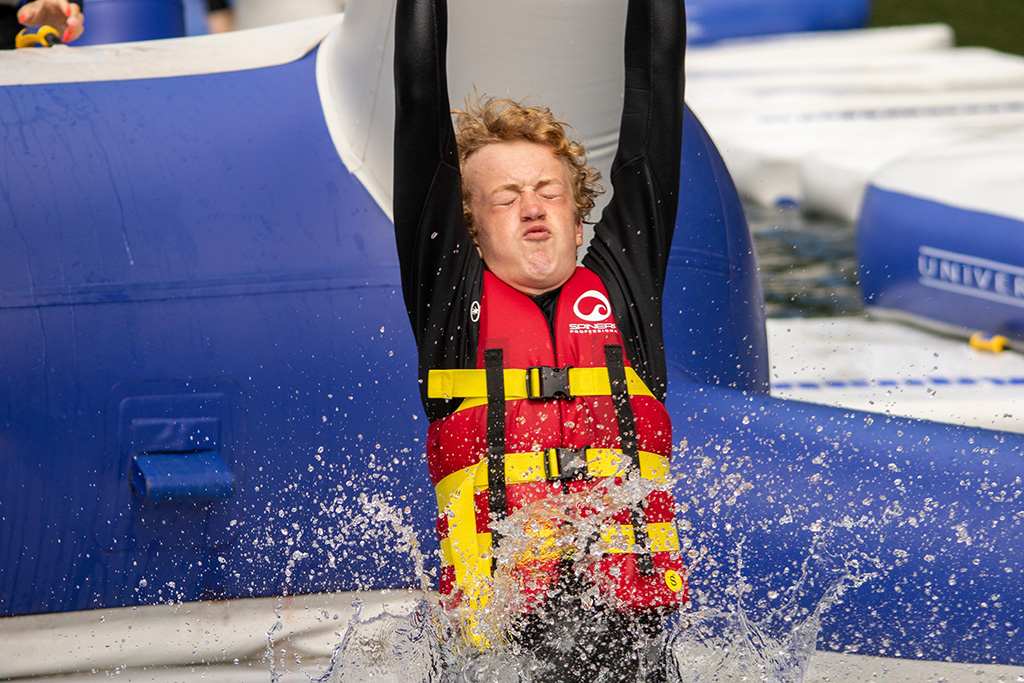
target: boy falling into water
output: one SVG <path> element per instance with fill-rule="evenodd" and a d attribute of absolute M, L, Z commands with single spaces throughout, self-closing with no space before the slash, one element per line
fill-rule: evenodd
<path fill-rule="evenodd" d="M 667 373 L 662 340 L 661 297 L 676 212 L 683 106 L 684 13 L 682 0 L 630 0 L 626 30 L 626 88 L 618 150 L 611 172 L 613 194 L 580 267 L 576 266 L 583 224 L 595 202 L 597 173 L 587 165 L 585 153 L 547 109 L 504 100 L 479 102 L 458 115 L 457 133 L 450 116 L 445 72 L 446 3 L 442 0 L 399 0 L 396 18 L 396 113 L 394 215 L 404 294 L 419 349 L 422 398 L 430 421 L 426 458 L 439 502 L 438 528 L 444 557 L 440 591 L 469 614 L 471 632 L 491 595 L 496 571 L 514 584 L 521 596 L 521 611 L 507 633 L 540 660 L 539 680 L 660 679 L 664 670 L 633 645 L 660 632 L 660 616 L 686 602 L 685 571 L 674 526 L 675 504 L 665 487 L 672 444 L 670 419 L 664 405 Z M 594 501 L 614 501 L 592 534 L 542 513 L 567 495 L 581 520 L 598 513 Z M 533 550 L 502 563 L 500 528 L 516 513 L 530 518 L 519 527 Z M 646 480 L 643 499 L 620 505 L 626 486 Z"/>

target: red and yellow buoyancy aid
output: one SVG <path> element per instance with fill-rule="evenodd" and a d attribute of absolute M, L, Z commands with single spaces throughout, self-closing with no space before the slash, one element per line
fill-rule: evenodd
<path fill-rule="evenodd" d="M 661 483 L 668 477 L 672 441 L 669 414 L 628 364 L 603 283 L 594 272 L 578 267 L 559 295 L 552 336 L 545 316 L 533 301 L 486 271 L 481 302 L 477 369 L 430 371 L 428 378 L 428 397 L 464 399 L 456 412 L 430 424 L 426 455 L 439 506 L 438 529 L 444 560 L 440 581 L 441 592 L 457 601 L 466 598 L 478 608 L 486 604 L 492 569 L 491 508 L 503 517 L 536 500 L 620 483 L 630 470 Z M 622 609 L 643 609 L 679 605 L 687 599 L 685 568 L 674 523 L 675 505 L 670 490 L 654 488 L 639 509 L 621 509 L 601 523 L 601 557 L 592 568 L 593 579 Z M 517 561 L 522 592 L 539 598 L 556 578 L 560 551 L 537 552 L 524 563 Z M 545 531 L 533 529 L 540 549 Z"/>

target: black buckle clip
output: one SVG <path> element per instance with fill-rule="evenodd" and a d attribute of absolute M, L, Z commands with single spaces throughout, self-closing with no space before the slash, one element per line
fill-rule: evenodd
<path fill-rule="evenodd" d="M 532 366 L 527 369 L 527 397 L 534 400 L 555 399 L 560 398 L 568 401 L 574 397 L 570 394 L 569 379 L 569 371 L 572 367 L 557 368 L 549 366 Z"/>
<path fill-rule="evenodd" d="M 588 473 L 586 454 L 587 446 L 577 449 L 561 448 L 550 448 L 544 450 L 544 470 L 548 481 L 561 481 L 585 478 Z"/>

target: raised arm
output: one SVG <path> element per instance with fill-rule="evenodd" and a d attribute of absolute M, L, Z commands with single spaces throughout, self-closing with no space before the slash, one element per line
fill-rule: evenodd
<path fill-rule="evenodd" d="M 609 290 L 617 320 L 627 337 L 627 350 L 631 352 L 631 361 L 657 396 L 664 398 L 666 374 L 661 327 L 661 299 L 677 208 L 684 99 L 685 14 L 683 0 L 630 0 L 625 41 L 625 93 L 618 148 L 611 172 L 612 198 L 603 213 L 584 263 L 600 274 Z"/>
<path fill-rule="evenodd" d="M 663 200 L 671 196 L 673 202 L 678 189 L 679 159 L 684 101 L 685 12 L 683 0 L 631 0 L 628 11 L 625 42 L 625 77 L 624 102 L 617 153 L 611 171 L 613 183 L 622 168 L 638 161 L 646 161 L 660 186 L 656 190 Z M 663 209 L 660 217 L 670 217 L 674 223 L 675 205 Z"/>
<path fill-rule="evenodd" d="M 450 113 L 446 68 L 447 21 L 445 0 L 398 0 L 396 9 L 395 88 L 396 93 L 393 213 L 405 301 L 420 353 L 420 378 L 425 380 L 428 369 L 459 367 L 474 357 L 475 341 L 463 320 L 482 279 L 483 267 L 464 223 L 457 147 Z M 443 402 L 425 399 L 426 381 L 421 386 L 428 417 L 433 420 L 447 409 Z"/>
<path fill-rule="evenodd" d="M 398 0 L 396 10 L 394 77 L 395 81 L 394 216 L 398 250 L 404 273 L 413 260 L 412 252 L 417 246 L 417 234 L 424 207 L 431 198 L 431 189 L 440 173 L 454 171 L 458 177 L 458 154 L 451 120 L 445 60 L 447 39 L 446 0 Z"/>

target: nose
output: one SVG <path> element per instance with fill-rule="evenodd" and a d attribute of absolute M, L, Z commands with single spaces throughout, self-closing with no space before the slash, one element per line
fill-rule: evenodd
<path fill-rule="evenodd" d="M 523 193 L 520 207 L 521 216 L 521 220 L 528 221 L 539 220 L 545 216 L 545 211 L 542 203 L 536 192 L 527 191 Z"/>

